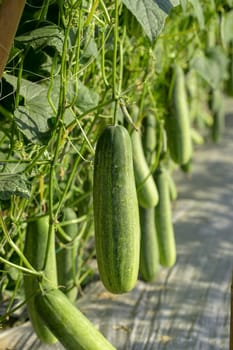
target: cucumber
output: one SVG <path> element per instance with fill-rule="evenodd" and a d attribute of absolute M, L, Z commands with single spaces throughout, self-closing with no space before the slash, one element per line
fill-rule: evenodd
<path fill-rule="evenodd" d="M 137 189 L 138 201 L 141 207 L 145 208 L 154 207 L 158 202 L 158 193 L 152 174 L 150 174 L 150 170 L 145 158 L 142 143 L 140 132 L 133 130 L 131 134 L 132 147 L 133 151 L 133 162 L 134 168 L 135 178 Z"/>
<path fill-rule="evenodd" d="M 229 49 L 229 55 L 228 72 L 228 78 L 226 84 L 226 91 L 229 96 L 233 97 L 233 41 L 231 41 Z"/>
<path fill-rule="evenodd" d="M 193 169 L 193 164 L 192 157 L 187 163 L 180 165 L 180 169 L 185 173 L 187 174 L 191 174 Z"/>
<path fill-rule="evenodd" d="M 140 261 L 140 267 L 139 271 L 141 276 L 144 281 L 149 282 L 153 281 L 156 279 L 159 269 L 159 253 L 155 223 L 155 215 L 154 208 L 144 208 L 140 207 L 140 214 L 141 236 Z"/>
<path fill-rule="evenodd" d="M 72 241 L 69 243 L 63 242 L 64 244 L 62 247 L 57 249 L 56 259 L 57 263 L 57 267 L 58 283 L 62 290 L 72 302 L 76 300 L 77 294 L 77 286 L 75 285 L 76 279 L 78 272 L 78 257 L 77 253 L 78 247 L 78 241 L 73 239 L 77 236 L 78 230 L 78 223 L 68 223 L 67 225 L 63 226 L 64 232 L 69 236 Z M 63 211 L 62 222 L 68 221 L 67 222 L 78 219 L 75 211 L 71 208 L 65 208 Z"/>
<path fill-rule="evenodd" d="M 166 116 L 165 121 L 165 126 L 167 133 L 168 148 L 172 159 L 174 162 L 180 165 L 188 162 L 192 155 L 192 142 L 190 120 L 188 101 L 185 83 L 185 78 L 183 70 L 179 65 L 175 65 L 172 86 L 172 91 L 170 105 L 170 110 L 169 115 Z"/>
<path fill-rule="evenodd" d="M 129 132 L 122 126 L 119 125 L 106 127 L 98 139 L 95 155 L 94 164 L 93 199 L 96 254 L 100 277 L 106 289 L 114 294 L 127 292 L 135 286 L 137 280 L 139 267 L 140 245 L 140 231 L 139 212 L 135 182 L 134 176 L 131 143 Z"/>
<path fill-rule="evenodd" d="M 24 249 L 24 254 L 33 267 L 40 272 L 44 267 L 46 255 L 46 251 L 49 237 L 48 233 L 49 231 L 49 216 L 44 216 L 29 222 L 27 226 Z M 40 340 L 46 343 L 55 343 L 57 340 L 44 323 L 35 308 L 35 295 L 39 289 L 39 283 L 37 277 L 24 274 L 24 291 L 27 302 L 27 310 L 34 330 Z M 49 247 L 48 257 L 44 272 L 46 277 L 53 287 L 57 285 L 56 259 L 55 255 L 54 236 L 54 231 L 51 232 Z"/>
<path fill-rule="evenodd" d="M 167 173 L 167 177 L 169 189 L 169 192 L 171 201 L 175 201 L 177 199 L 178 195 L 176 185 L 171 173 L 168 170 Z"/>
<path fill-rule="evenodd" d="M 62 344 L 67 350 L 116 350 L 108 341 L 80 311 L 75 306 L 66 296 L 63 292 L 58 289 L 54 289 L 38 294 L 35 301 L 36 308 L 44 322 Z"/>
<path fill-rule="evenodd" d="M 159 194 L 159 200 L 158 204 L 155 208 L 155 221 L 158 241 L 160 261 L 160 264 L 165 267 L 170 267 L 174 265 L 176 260 L 176 246 L 174 234 L 174 230 L 172 220 L 171 203 L 170 199 L 169 184 L 167 174 L 165 168 L 159 167 L 156 172 L 155 175 L 156 182 Z"/>
<path fill-rule="evenodd" d="M 215 89 L 211 91 L 210 96 L 210 108 L 212 112 L 213 118 L 213 122 L 211 128 L 211 135 L 213 142 L 217 143 L 220 141 L 225 128 L 225 112 L 222 93 L 219 89 Z"/>
<path fill-rule="evenodd" d="M 142 131 L 143 129 L 142 136 L 142 141 L 145 158 L 150 169 L 153 166 L 156 160 L 156 148 L 157 144 L 156 133 L 156 120 L 154 115 L 152 114 L 148 114 L 143 118 L 142 123 Z"/>

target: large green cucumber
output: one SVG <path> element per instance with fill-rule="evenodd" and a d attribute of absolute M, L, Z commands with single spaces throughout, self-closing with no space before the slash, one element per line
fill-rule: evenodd
<path fill-rule="evenodd" d="M 159 252 L 157 238 L 155 223 L 155 208 L 144 208 L 140 207 L 140 214 L 141 236 L 140 261 L 140 274 L 143 280 L 147 282 L 153 281 L 156 279 L 159 268 Z"/>
<path fill-rule="evenodd" d="M 138 200 L 140 205 L 145 208 L 153 207 L 157 204 L 158 200 L 158 194 L 156 186 L 154 180 L 147 163 L 143 149 L 141 137 L 140 132 L 133 130 L 131 134 L 132 147 L 133 151 L 133 159 L 135 178 L 137 189 Z"/>
<path fill-rule="evenodd" d="M 94 171 L 93 196 L 96 254 L 100 277 L 106 289 L 113 293 L 122 293 L 127 292 L 135 286 L 137 280 L 139 267 L 140 243 L 140 233 L 139 212 L 135 182 L 133 167 L 132 150 L 130 137 L 128 131 L 122 126 L 107 126 L 98 139 L 94 162 Z"/>
<path fill-rule="evenodd" d="M 149 167 L 150 168 L 153 166 L 156 160 L 156 148 L 157 144 L 156 129 L 156 120 L 154 115 L 150 113 L 144 117 L 142 121 L 142 140 L 143 148 L 146 160 Z"/>
<path fill-rule="evenodd" d="M 77 253 L 78 247 L 78 242 L 75 238 L 78 232 L 78 226 L 77 222 L 71 222 L 74 221 L 78 218 L 75 212 L 72 208 L 64 208 L 62 215 L 62 222 L 67 222 L 68 224 L 62 227 L 64 231 L 73 241 L 69 243 L 64 242 L 63 246 L 58 248 L 56 256 L 57 263 L 57 267 L 58 283 L 62 290 L 67 296 L 71 301 L 75 301 L 77 294 L 77 287 L 75 284 L 78 271 L 78 257 Z"/>
<path fill-rule="evenodd" d="M 165 125 L 167 132 L 167 138 L 168 146 L 171 157 L 175 163 L 180 164 L 186 164 L 190 159 L 192 155 L 192 142 L 189 109 L 186 89 L 185 82 L 185 78 L 183 70 L 179 65 L 175 65 L 172 86 L 172 90 L 169 115 L 167 116 L 165 121 Z"/>
<path fill-rule="evenodd" d="M 28 260 L 34 268 L 39 271 L 43 270 L 45 264 L 47 245 L 49 243 L 48 257 L 44 271 L 46 279 L 54 288 L 57 284 L 57 278 L 54 236 L 54 231 L 52 231 L 49 238 L 49 216 L 44 216 L 29 222 L 27 226 L 24 249 L 24 253 Z M 35 308 L 35 295 L 39 289 L 39 283 L 37 277 L 25 274 L 24 277 L 24 290 L 27 303 L 27 311 L 33 327 L 39 339 L 43 342 L 48 343 L 53 343 L 57 340 L 44 323 Z M 47 241 L 50 237 L 50 242 Z"/>
<path fill-rule="evenodd" d="M 176 260 L 176 247 L 172 217 L 171 205 L 169 183 L 169 179 L 168 181 L 166 170 L 160 167 L 156 172 L 155 177 L 158 190 L 159 194 L 159 200 L 158 204 L 155 208 L 155 220 L 158 240 L 160 263 L 162 266 L 169 267 L 173 266 Z"/>
<path fill-rule="evenodd" d="M 52 289 L 42 294 L 38 294 L 35 301 L 37 312 L 39 312 L 44 322 L 62 344 L 68 350 L 116 350 L 108 341 L 83 314 L 75 306 L 66 296 L 63 292 L 58 289 Z"/>

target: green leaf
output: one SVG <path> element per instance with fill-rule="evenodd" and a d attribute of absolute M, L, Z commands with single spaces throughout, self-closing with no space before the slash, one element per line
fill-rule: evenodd
<path fill-rule="evenodd" d="M 198 22 L 201 29 L 204 29 L 205 25 L 205 22 L 203 8 L 199 0 L 180 0 L 180 3 L 183 11 L 186 12 L 187 10 L 188 3 L 190 3 L 192 6 L 194 11 L 192 11 L 192 15 L 194 15 L 197 19 Z"/>
<path fill-rule="evenodd" d="M 75 104 L 79 111 L 82 113 L 91 109 L 97 107 L 99 99 L 99 95 L 96 93 L 91 89 L 86 86 L 80 81 L 78 81 L 78 91 L 77 98 Z M 68 96 L 74 96 L 75 90 L 75 82 L 69 84 L 69 92 Z"/>
<path fill-rule="evenodd" d="M 47 92 L 48 94 L 48 86 L 45 84 L 34 83 L 24 79 L 21 79 L 20 86 L 20 94 L 24 99 L 24 105 L 19 105 L 14 114 L 15 116 L 15 122 L 18 128 L 25 137 L 31 142 L 37 144 L 46 144 L 50 137 L 51 130 L 50 126 L 51 126 L 50 120 L 54 117 L 54 113 L 48 101 Z M 99 99 L 99 95 L 91 89 L 86 86 L 80 81 L 69 80 L 67 88 L 67 104 L 74 102 L 75 105 L 80 113 L 85 112 L 93 108 L 97 107 Z M 51 94 L 54 105 L 57 106 L 59 101 L 60 83 L 59 77 L 54 80 L 53 88 Z M 8 74 L 4 74 L 4 78 L 16 89 L 17 85 L 17 77 Z M 64 123 L 66 124 L 71 122 L 74 118 L 73 114 L 67 109 L 64 116 Z"/>
<path fill-rule="evenodd" d="M 230 42 L 233 42 L 233 10 L 227 13 L 223 14 L 224 17 L 222 33 L 223 34 L 222 36 L 224 41 L 224 45 L 226 45 L 226 46 L 230 44 Z"/>
<path fill-rule="evenodd" d="M 64 37 L 63 33 L 60 28 L 54 25 L 50 25 L 52 26 L 46 26 L 33 30 L 28 33 L 24 34 L 26 35 L 21 35 L 15 38 L 16 43 L 20 44 L 20 43 L 27 47 L 30 46 L 34 49 L 38 49 L 38 48 L 42 49 L 47 46 L 53 47 L 61 56 L 62 54 Z"/>
<path fill-rule="evenodd" d="M 52 110 L 48 102 L 47 95 L 47 86 L 34 83 L 24 79 L 21 79 L 20 86 L 20 95 L 24 97 L 25 102 L 23 106 L 19 105 L 14 114 L 15 116 L 15 122 L 17 126 L 22 133 L 30 142 L 35 143 L 43 144 L 47 142 L 50 135 L 50 130 L 49 126 L 48 121 L 53 115 Z M 4 77 L 15 89 L 17 85 L 17 77 L 11 75 L 5 74 Z"/>
<path fill-rule="evenodd" d="M 205 25 L 204 15 L 202 6 L 199 0 L 188 0 L 192 5 L 194 10 L 194 14 L 198 21 L 200 28 L 200 29 L 204 29 Z"/>
<path fill-rule="evenodd" d="M 1 175 L 0 173 L 0 200 L 9 200 L 12 195 L 14 195 L 25 198 L 29 198 L 30 196 L 30 192 L 26 183 L 26 181 L 25 177 L 21 174 L 2 173 Z"/>
<path fill-rule="evenodd" d="M 142 27 L 149 40 L 152 41 L 157 37 L 163 28 L 164 24 L 166 18 L 173 6 L 178 5 L 179 1 L 175 0 L 123 0 L 124 4 L 128 9 L 135 17 Z"/>
<path fill-rule="evenodd" d="M 215 47 L 211 48 L 206 52 L 206 56 L 202 51 L 194 57 L 190 64 L 191 68 L 197 71 L 197 72 L 213 89 L 219 88 L 220 85 L 227 76 L 227 68 L 228 60 L 225 54 L 220 46 Z"/>

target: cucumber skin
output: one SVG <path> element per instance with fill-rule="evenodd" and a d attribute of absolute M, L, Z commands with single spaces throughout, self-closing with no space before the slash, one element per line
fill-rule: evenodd
<path fill-rule="evenodd" d="M 44 216 L 28 223 L 27 227 L 24 250 L 24 253 L 27 259 L 36 270 L 41 271 L 44 266 L 48 237 L 49 223 L 49 216 Z M 24 274 L 24 291 L 27 302 L 27 311 L 34 330 L 40 340 L 45 343 L 51 344 L 56 342 L 57 340 L 45 325 L 35 308 L 35 295 L 39 289 L 39 285 L 37 277 Z M 55 247 L 51 247 L 47 264 L 44 271 L 46 276 L 53 285 L 53 287 L 57 285 L 57 275 L 56 266 Z M 54 242 L 54 232 L 52 232 L 51 238 L 51 242 Z"/>
<path fill-rule="evenodd" d="M 176 246 L 173 226 L 172 219 L 171 205 L 170 196 L 169 185 L 167 175 L 165 170 L 160 168 L 155 174 L 156 182 L 159 194 L 159 200 L 158 204 L 155 208 L 155 219 L 158 241 L 160 261 L 160 264 L 165 267 L 170 267 L 174 265 L 176 260 Z"/>
<path fill-rule="evenodd" d="M 180 165 L 185 164 L 189 161 L 192 155 L 192 144 L 191 129 L 189 111 L 188 102 L 185 84 L 185 78 L 183 70 L 180 66 L 176 65 L 174 69 L 174 84 L 172 89 L 171 106 L 170 114 L 166 118 L 165 123 L 165 127 L 167 131 L 168 139 L 168 146 L 171 157 L 174 162 Z"/>
<path fill-rule="evenodd" d="M 160 267 L 159 262 L 159 253 L 157 237 L 156 229 L 155 224 L 155 212 L 154 208 L 144 208 L 140 207 L 140 214 L 141 236 L 140 261 L 140 273 L 143 280 L 147 282 L 150 282 L 155 280 L 157 276 Z"/>
<path fill-rule="evenodd" d="M 137 280 L 139 268 L 140 244 L 140 231 L 139 212 L 137 196 L 134 176 L 131 143 L 130 137 L 128 131 L 122 126 L 107 126 L 98 139 L 95 156 L 94 163 L 93 201 L 96 251 L 97 262 L 101 280 L 108 291 L 117 294 L 127 292 L 134 288 Z"/>
<path fill-rule="evenodd" d="M 56 255 L 57 266 L 58 284 L 61 286 L 62 290 L 73 303 L 76 299 L 78 290 L 76 286 L 74 285 L 75 279 L 77 275 L 78 255 L 77 257 L 78 241 L 73 240 L 72 244 L 68 244 L 64 247 L 59 250 Z M 67 235 L 72 239 L 76 238 L 78 231 L 78 223 L 72 223 L 64 226 L 64 230 Z M 65 208 L 63 211 L 63 216 L 62 220 L 65 221 L 74 220 L 78 218 L 75 212 L 72 208 Z"/>
<path fill-rule="evenodd" d="M 42 294 L 38 294 L 35 299 L 35 303 L 37 311 L 40 312 L 41 317 L 47 326 L 67 350 L 116 350 L 98 330 L 94 326 L 74 305 L 66 296 L 63 292 L 58 289 L 52 289 Z"/>
<path fill-rule="evenodd" d="M 147 208 L 154 207 L 158 202 L 158 193 L 152 174 L 150 174 L 150 170 L 145 157 L 142 144 L 141 136 L 139 132 L 134 129 L 131 134 L 132 147 L 133 153 L 133 159 L 135 178 L 137 189 L 138 201 L 141 207 Z"/>

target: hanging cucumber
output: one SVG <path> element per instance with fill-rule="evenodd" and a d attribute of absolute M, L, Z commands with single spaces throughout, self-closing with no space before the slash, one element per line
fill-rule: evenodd
<path fill-rule="evenodd" d="M 138 200 L 140 205 L 145 208 L 153 207 L 157 204 L 158 200 L 158 193 L 152 174 L 150 174 L 150 170 L 145 158 L 142 143 L 140 132 L 133 130 L 131 134 L 132 147 L 133 151 L 133 159 L 135 178 L 137 189 Z"/>
<path fill-rule="evenodd" d="M 140 207 L 140 215 L 141 237 L 140 260 L 140 273 L 143 280 L 147 282 L 154 281 L 157 276 L 159 268 L 159 254 L 157 238 L 156 230 L 155 225 L 155 208 L 144 208 Z"/>
<path fill-rule="evenodd" d="M 178 195 L 176 185 L 171 173 L 168 170 L 167 173 L 167 179 L 169 188 L 169 192 L 171 201 L 175 201 L 177 199 Z"/>
<path fill-rule="evenodd" d="M 139 213 L 133 166 L 131 142 L 128 131 L 122 126 L 107 126 L 98 139 L 94 162 L 94 171 L 93 194 L 96 252 L 98 266 L 101 279 L 106 289 L 113 293 L 122 293 L 127 292 L 135 286 L 137 280 L 139 267 L 140 243 L 140 232 Z"/>
<path fill-rule="evenodd" d="M 142 123 L 142 131 L 143 129 L 142 136 L 142 141 L 145 158 L 150 169 L 153 166 L 156 160 L 156 147 L 157 143 L 156 136 L 156 120 L 154 115 L 152 114 L 148 114 L 143 118 Z"/>
<path fill-rule="evenodd" d="M 45 282 L 51 284 L 54 288 L 57 284 L 57 279 L 56 262 L 55 251 L 54 232 L 53 230 L 49 236 L 49 216 L 43 216 L 45 217 L 36 218 L 28 223 L 27 227 L 24 250 L 24 254 L 35 270 L 41 271 L 44 269 L 45 278 L 46 278 Z M 39 313 L 35 310 L 35 295 L 39 289 L 39 283 L 37 277 L 24 274 L 24 290 L 27 303 L 27 310 L 33 327 L 38 337 L 42 342 L 49 343 L 53 343 L 57 341 L 53 334 L 49 330 L 42 320 Z M 46 252 L 48 243 L 49 244 L 48 257 L 46 262 L 46 266 L 44 266 L 46 258 Z"/>
<path fill-rule="evenodd" d="M 62 290 L 67 296 L 71 301 L 75 301 L 77 294 L 77 287 L 75 284 L 77 275 L 78 263 L 78 257 L 77 253 L 78 247 L 78 241 L 74 239 L 77 235 L 78 229 L 78 224 L 75 222 L 71 222 L 72 220 L 74 221 L 78 218 L 75 212 L 72 208 L 65 208 L 63 211 L 62 222 L 70 222 L 66 225 L 62 227 L 67 236 L 71 239 L 71 243 L 64 242 L 63 246 L 58 248 L 56 256 L 57 264 L 58 283 Z"/>
<path fill-rule="evenodd" d="M 233 41 L 232 39 L 229 49 L 229 55 L 228 72 L 228 78 L 226 84 L 227 82 L 227 91 L 228 95 L 232 97 L 233 95 Z"/>
<path fill-rule="evenodd" d="M 170 267 L 174 265 L 176 260 L 176 247 L 174 234 L 174 230 L 172 220 L 171 203 L 170 199 L 169 184 L 166 172 L 166 170 L 161 167 L 156 171 L 155 176 L 156 182 L 159 194 L 159 200 L 158 204 L 155 208 L 155 219 L 159 250 L 160 264 L 165 267 Z"/>
<path fill-rule="evenodd" d="M 215 89 L 211 91 L 210 96 L 210 108 L 212 112 L 213 118 L 213 122 L 211 128 L 211 135 L 213 142 L 219 142 L 221 138 L 225 128 L 225 112 L 223 98 L 222 93 L 219 89 Z"/>
<path fill-rule="evenodd" d="M 53 289 L 37 295 L 35 301 L 37 312 L 39 312 L 43 321 L 67 350 L 116 350 L 108 341 L 94 326 L 74 305 L 66 296 L 63 292 L 58 289 Z"/>
<path fill-rule="evenodd" d="M 168 139 L 167 137 L 169 151 L 172 159 L 174 162 L 180 165 L 188 162 L 192 155 L 192 144 L 191 131 L 189 111 L 188 101 L 185 83 L 185 78 L 183 70 L 179 65 L 175 65 L 174 70 L 174 74 L 172 84 L 170 107 L 169 115 L 167 116 L 165 122 L 165 126 L 167 131 Z"/>

